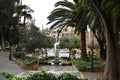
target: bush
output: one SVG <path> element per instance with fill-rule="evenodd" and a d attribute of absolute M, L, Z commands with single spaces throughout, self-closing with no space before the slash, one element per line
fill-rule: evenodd
<path fill-rule="evenodd" d="M 26 51 L 26 48 L 22 48 L 22 51 Z"/>
<path fill-rule="evenodd" d="M 25 54 L 20 53 L 22 52 L 14 51 L 16 52 L 12 52 L 12 54 L 16 59 L 20 58 L 24 58 L 25 56 Z"/>
<path fill-rule="evenodd" d="M 81 80 L 76 77 L 76 76 L 69 74 L 71 73 L 66 73 L 66 72 L 62 74 L 58 77 L 58 80 Z"/>
<path fill-rule="evenodd" d="M 18 51 L 14 52 L 11 54 L 15 57 L 16 61 L 20 62 L 25 65 L 29 66 L 29 65 L 37 62 L 37 58 L 33 57 L 26 56 L 26 55 L 20 52 L 16 52 Z"/>
<path fill-rule="evenodd" d="M 20 78 L 22 77 L 17 77 L 13 74 L 6 72 L 0 72 L 0 80 L 26 80 L 26 78 L 24 77 Z"/>
<path fill-rule="evenodd" d="M 90 71 L 91 69 L 91 60 L 89 59 L 73 59 L 72 62 L 76 67 L 79 71 Z M 94 60 L 94 71 L 103 71 L 103 67 L 100 65 L 100 61 L 98 61 Z"/>
<path fill-rule="evenodd" d="M 29 65 L 37 62 L 37 58 L 33 57 L 29 57 L 27 56 L 23 58 L 22 59 L 22 63 L 25 65 L 29 66 Z"/>
<path fill-rule="evenodd" d="M 51 65 L 51 62 L 54 58 L 54 56 L 49 56 L 51 57 L 43 57 L 39 59 L 39 63 L 41 64 L 44 64 Z M 61 65 L 65 66 L 66 65 L 72 65 L 70 58 L 64 57 L 61 58 L 62 62 L 61 60 Z"/>
<path fill-rule="evenodd" d="M 39 59 L 39 63 L 42 64 L 51 65 L 50 61 L 55 58 L 53 57 L 43 57 Z"/>
<path fill-rule="evenodd" d="M 54 74 L 46 72 L 47 71 L 43 71 L 36 73 L 32 75 L 30 75 L 29 78 L 28 76 L 26 80 L 57 80 L 57 79 Z"/>
<path fill-rule="evenodd" d="M 37 73 L 31 74 L 27 77 L 14 77 L 16 76 L 12 74 L 7 72 L 0 72 L 0 79 L 5 80 L 90 80 L 85 78 L 86 79 L 80 79 L 73 75 L 69 73 L 65 73 L 67 72 L 60 74 L 62 75 L 57 76 L 54 74 L 43 70 Z M 98 78 L 97 80 L 103 80 L 99 78 Z"/>
<path fill-rule="evenodd" d="M 15 76 L 13 74 L 6 72 L 0 72 L 0 78 L 1 76 L 2 80 L 6 80 L 7 79 L 12 80 Z"/>

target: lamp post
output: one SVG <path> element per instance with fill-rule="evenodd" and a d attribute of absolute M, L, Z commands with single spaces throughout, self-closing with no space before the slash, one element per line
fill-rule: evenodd
<path fill-rule="evenodd" d="M 94 70 L 94 61 L 93 56 L 94 52 L 93 48 L 94 50 L 94 34 L 92 34 L 92 49 L 91 62 L 91 72 L 95 71 Z M 93 33 L 94 33 L 94 32 L 93 31 Z"/>
<path fill-rule="evenodd" d="M 10 29 L 10 49 L 9 60 L 13 60 L 11 58 L 11 49 L 12 37 L 12 30 L 14 29 L 12 25 L 9 29 Z"/>

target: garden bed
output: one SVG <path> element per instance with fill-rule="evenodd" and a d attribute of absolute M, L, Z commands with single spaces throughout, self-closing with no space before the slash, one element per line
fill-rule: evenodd
<path fill-rule="evenodd" d="M 43 57 L 39 59 L 39 64 L 50 65 L 52 65 L 54 58 L 55 57 Z M 72 64 L 70 58 L 64 57 L 62 57 L 58 60 L 60 60 L 60 63 L 59 64 L 63 66 L 73 65 Z"/>
<path fill-rule="evenodd" d="M 14 56 L 14 60 L 13 61 L 17 64 L 24 70 L 38 70 L 39 65 L 38 60 L 37 58 L 33 57 L 26 56 L 23 54 L 19 52 L 15 52 L 11 54 Z"/>
<path fill-rule="evenodd" d="M 35 63 L 33 63 L 29 65 L 25 65 L 21 63 L 20 64 L 19 66 L 23 69 L 26 70 L 38 70 L 39 65 L 38 64 L 36 61 Z"/>
<path fill-rule="evenodd" d="M 91 60 L 87 59 L 86 60 L 80 59 L 74 59 L 72 60 L 73 66 L 74 68 L 79 71 L 88 72 L 90 72 L 91 70 Z M 92 71 L 96 72 L 103 72 L 104 71 L 103 67 L 100 63 L 99 61 L 94 61 L 93 67 L 94 65 L 94 70 Z M 76 67 L 77 68 L 75 68 L 75 67 Z"/>

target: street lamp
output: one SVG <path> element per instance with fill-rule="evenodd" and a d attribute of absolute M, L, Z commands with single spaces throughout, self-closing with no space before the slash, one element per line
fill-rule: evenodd
<path fill-rule="evenodd" d="M 12 30 L 14 29 L 12 25 L 9 29 L 10 29 L 10 49 L 9 60 L 13 60 L 11 58 L 11 47 L 12 43 L 11 45 L 12 41 Z"/>
<path fill-rule="evenodd" d="M 93 51 L 94 47 L 94 34 L 92 34 L 92 49 L 91 62 L 91 72 L 95 71 L 94 70 L 94 61 L 93 57 L 94 49 Z M 94 32 L 93 31 L 93 33 L 94 33 Z"/>

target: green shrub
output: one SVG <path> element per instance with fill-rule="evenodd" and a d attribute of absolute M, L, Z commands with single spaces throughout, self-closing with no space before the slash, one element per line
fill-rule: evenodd
<path fill-rule="evenodd" d="M 91 60 L 89 59 L 73 59 L 72 62 L 76 67 L 79 71 L 90 71 L 91 69 Z M 98 61 L 94 60 L 94 70 L 99 71 L 103 70 L 103 68 L 100 64 L 100 61 Z"/>
<path fill-rule="evenodd" d="M 17 77 L 13 74 L 6 72 L 0 72 L 0 80 L 26 80 L 26 78 L 24 77 Z"/>
<path fill-rule="evenodd" d="M 58 80 L 81 80 L 76 77 L 76 76 L 69 74 L 71 73 L 65 73 L 67 72 L 64 73 L 59 76 L 58 75 Z"/>
<path fill-rule="evenodd" d="M 80 79 L 73 75 L 69 73 L 65 73 L 67 72 L 61 74 L 61 75 L 56 76 L 55 74 L 42 70 L 42 71 L 32 74 L 31 74 L 27 77 L 17 77 L 13 74 L 6 72 L 0 72 L 0 79 L 5 80 L 90 80 L 85 78 L 86 79 Z M 99 79 L 95 79 L 98 80 L 103 80 L 101 78 L 97 78 Z"/>
<path fill-rule="evenodd" d="M 68 65 L 72 65 L 71 61 L 62 61 L 61 63 L 63 66 Z"/>
<path fill-rule="evenodd" d="M 39 63 L 42 64 L 52 65 L 51 64 L 51 62 L 54 58 L 54 56 L 49 56 L 51 57 L 43 57 L 39 59 Z M 61 65 L 65 65 L 63 66 L 68 65 L 72 65 L 72 63 L 70 59 L 65 57 L 63 57 L 61 58 L 62 62 L 61 60 Z"/>
<path fill-rule="evenodd" d="M 28 76 L 26 80 L 57 80 L 57 79 L 54 74 L 46 72 L 47 71 L 43 71 L 36 73 L 32 75 L 30 75 L 29 78 Z"/>
<path fill-rule="evenodd" d="M 43 58 L 45 57 L 39 59 L 39 61 L 40 64 L 47 64 L 45 65 L 49 64 L 50 65 L 52 63 L 49 63 L 48 58 Z"/>
<path fill-rule="evenodd" d="M 7 72 L 0 72 L 0 77 L 4 78 L 2 79 L 4 80 L 8 79 L 11 80 L 16 77 L 12 74 Z"/>
<path fill-rule="evenodd" d="M 25 54 L 20 53 L 22 52 L 14 51 L 16 52 L 12 52 L 12 55 L 16 58 L 24 58 L 25 56 Z"/>
<path fill-rule="evenodd" d="M 22 63 L 25 65 L 29 66 L 29 65 L 37 62 L 37 58 L 33 57 L 29 57 L 27 56 L 23 58 L 22 59 Z"/>
<path fill-rule="evenodd" d="M 33 57 L 26 56 L 26 55 L 20 52 L 16 51 L 17 52 L 12 52 L 12 55 L 15 57 L 16 61 L 20 61 L 21 62 L 25 65 L 29 66 L 29 65 L 37 62 L 37 58 Z"/>

